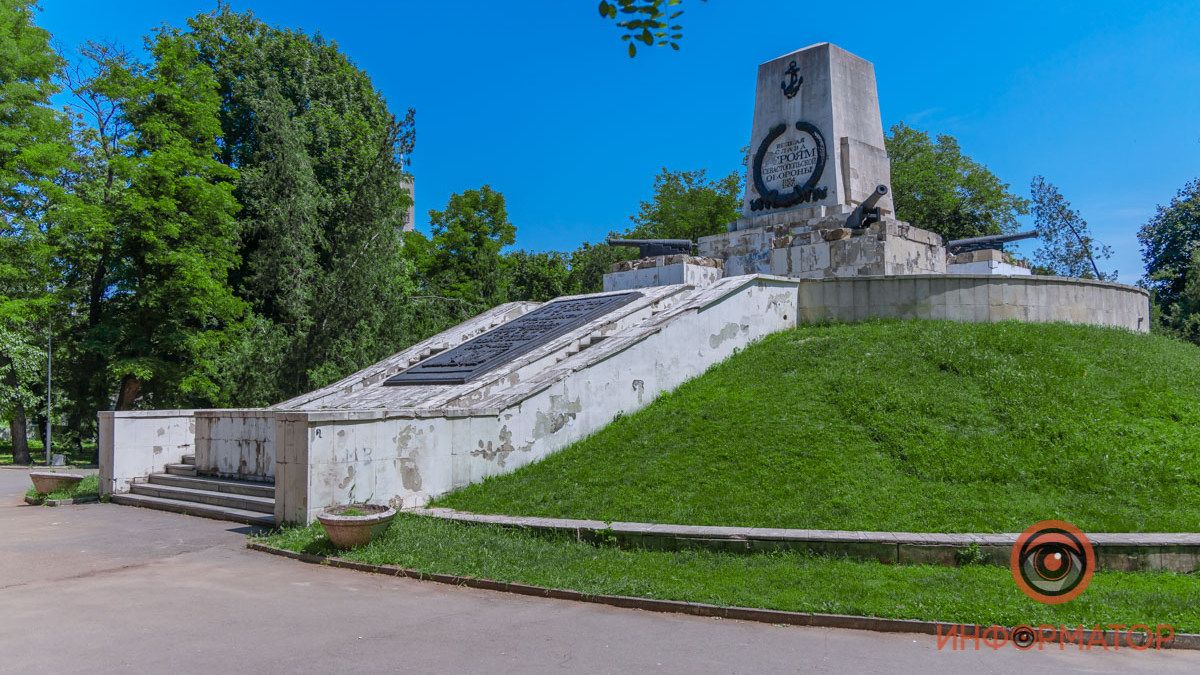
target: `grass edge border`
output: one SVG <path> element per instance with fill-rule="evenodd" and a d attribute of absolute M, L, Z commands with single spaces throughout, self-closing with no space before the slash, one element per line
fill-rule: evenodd
<path fill-rule="evenodd" d="M 943 630 L 958 628 L 964 632 L 973 626 L 949 622 L 787 611 L 639 597 L 583 593 L 579 591 L 447 574 L 428 573 L 392 565 L 380 565 L 358 562 L 338 557 L 299 552 L 251 541 L 245 545 L 248 549 L 307 563 L 371 573 L 521 595 L 599 604 L 628 609 L 808 627 L 839 628 L 877 632 L 937 635 L 940 626 Z M 1176 633 L 1161 646 L 1170 649 L 1200 650 L 1200 634 Z M 1100 630 L 1105 645 L 1117 644 L 1124 633 L 1118 631 Z M 1088 645 L 1096 631 L 1086 630 L 1082 638 Z M 1013 630 L 1005 627 L 1006 634 Z"/>

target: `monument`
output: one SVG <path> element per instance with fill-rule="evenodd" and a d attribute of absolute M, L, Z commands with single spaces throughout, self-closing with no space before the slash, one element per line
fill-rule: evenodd
<path fill-rule="evenodd" d="M 404 507 L 424 505 L 430 498 L 543 458 L 629 414 L 769 334 L 812 321 L 857 321 L 879 317 L 913 319 L 1062 321 L 1148 330 L 1149 305 L 1146 290 L 1106 282 L 1031 275 L 1007 261 L 1000 247 L 1028 232 L 944 242 L 940 236 L 900 221 L 894 207 L 872 65 L 837 47 L 823 42 L 760 65 L 743 214 L 724 233 L 700 239 L 696 256 L 689 240 L 612 240 L 611 245 L 637 246 L 641 258 L 619 264 L 604 279 L 605 292 L 498 306 L 341 380 L 267 408 L 230 410 L 101 411 L 100 416 L 101 489 L 112 501 L 267 525 L 310 522 L 325 508 L 358 500 Z"/>

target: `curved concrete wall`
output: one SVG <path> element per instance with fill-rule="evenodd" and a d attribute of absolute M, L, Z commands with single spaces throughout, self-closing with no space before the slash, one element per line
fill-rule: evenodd
<path fill-rule="evenodd" d="M 857 321 L 871 318 L 942 319 L 975 322 L 1014 320 L 1038 322 L 1063 322 L 1120 327 L 1148 333 L 1150 325 L 1149 295 L 1144 289 L 1115 283 L 1047 276 L 957 275 L 938 274 L 799 280 L 799 318 L 801 322 L 836 321 Z"/>

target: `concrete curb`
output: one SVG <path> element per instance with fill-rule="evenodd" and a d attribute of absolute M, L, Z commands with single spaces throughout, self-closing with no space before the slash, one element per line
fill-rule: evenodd
<path fill-rule="evenodd" d="M 358 571 L 523 595 L 592 603 L 630 609 L 786 625 L 850 629 L 878 632 L 909 633 L 940 636 L 962 635 L 962 649 L 978 649 L 988 639 L 983 635 L 992 627 L 918 620 L 797 612 L 623 596 L 587 594 L 577 591 L 445 574 L 427 573 L 391 565 L 377 565 L 353 561 L 342 558 L 300 553 L 255 542 L 247 542 L 248 549 L 288 558 L 302 562 Z M 1141 634 L 1108 630 L 1099 631 L 1088 630 L 1068 636 L 1077 637 L 1079 641 L 1065 641 L 1063 645 L 1078 645 L 1079 649 L 1117 645 L 1125 647 L 1133 637 L 1133 644 L 1145 644 L 1136 639 Z M 1161 643 L 1161 648 L 1200 650 L 1200 634 L 1175 634 Z M 1014 628 L 995 627 L 994 640 L 1009 640 Z M 1058 640 L 1047 640 L 1044 646 L 1059 644 Z"/>
<path fill-rule="evenodd" d="M 403 512 L 471 524 L 486 524 L 562 534 L 583 541 L 615 538 L 620 545 L 666 550 L 701 548 L 731 552 L 752 553 L 783 550 L 822 555 L 834 555 L 893 564 L 927 564 L 957 566 L 964 549 L 978 547 L 978 552 L 989 565 L 1009 566 L 1012 547 L 1018 535 L 1014 533 L 999 534 L 879 532 L 681 525 L 552 518 L 475 514 L 443 508 L 416 508 Z M 1200 533 L 1088 533 L 1096 554 L 1097 569 L 1116 571 L 1167 571 L 1181 573 L 1200 571 Z"/>

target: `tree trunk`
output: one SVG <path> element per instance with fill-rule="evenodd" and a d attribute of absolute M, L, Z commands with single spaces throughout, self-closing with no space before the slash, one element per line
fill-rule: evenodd
<path fill-rule="evenodd" d="M 30 464 L 31 461 L 27 438 L 27 422 L 22 404 L 18 404 L 14 406 L 12 419 L 10 421 L 10 427 L 12 442 L 14 464 Z"/>
<path fill-rule="evenodd" d="M 136 400 L 139 396 L 141 383 L 137 377 L 132 375 L 125 375 L 122 379 L 116 403 L 115 409 L 119 411 L 124 410 L 131 410 Z"/>

